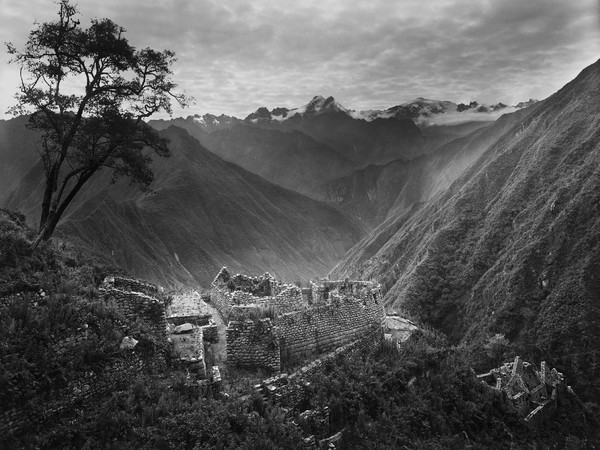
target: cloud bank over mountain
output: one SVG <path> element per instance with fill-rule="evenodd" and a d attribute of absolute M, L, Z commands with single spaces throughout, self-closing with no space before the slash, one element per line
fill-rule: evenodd
<path fill-rule="evenodd" d="M 359 3 L 336 0 L 295 2 L 241 1 L 232 5 L 210 0 L 168 2 L 107 0 L 100 3 L 80 3 L 83 24 L 95 17 L 109 17 L 126 28 L 131 42 L 140 47 L 170 48 L 178 53 L 175 77 L 183 89 L 198 100 L 192 112 L 228 113 L 243 116 L 260 106 L 293 106 L 303 103 L 307 92 L 327 92 L 341 102 L 359 109 L 372 109 L 401 103 L 423 95 L 464 103 L 474 99 L 486 103 L 502 102 L 510 104 L 529 98 L 544 98 L 574 77 L 581 68 L 595 60 L 600 49 L 598 1 L 522 0 L 493 1 L 443 0 L 427 2 L 416 0 L 399 2 L 380 0 Z M 27 3 L 11 2 L 3 6 L 0 39 L 22 45 L 34 20 L 47 21 L 55 16 L 55 5 L 45 0 L 33 0 Z M 0 105 L 8 106 L 17 84 L 17 68 L 0 64 Z M 1 64 L 7 60 L 7 54 L 1 54 Z"/>

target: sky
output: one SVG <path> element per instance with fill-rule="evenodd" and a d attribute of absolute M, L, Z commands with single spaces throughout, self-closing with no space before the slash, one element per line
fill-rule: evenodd
<path fill-rule="evenodd" d="M 305 104 L 315 95 L 332 96 L 345 107 L 356 110 L 383 109 L 421 97 L 459 102 L 504 103 L 513 104 L 532 98 L 543 99 L 559 89 L 586 67 L 600 58 L 600 0 L 186 0 L 78 0 L 81 25 L 87 27 L 91 19 L 108 17 L 127 30 L 126 36 L 134 47 L 174 50 L 178 59 L 172 68 L 179 91 L 195 98 L 195 103 L 185 110 L 175 108 L 174 117 L 208 113 L 244 116 L 260 107 L 295 107 Z M 55 20 L 57 7 L 52 0 L 0 0 L 0 43 L 11 42 L 21 49 L 34 23 Z M 14 102 L 13 96 L 18 86 L 18 67 L 9 63 L 4 47 L 0 55 L 0 117 Z"/>

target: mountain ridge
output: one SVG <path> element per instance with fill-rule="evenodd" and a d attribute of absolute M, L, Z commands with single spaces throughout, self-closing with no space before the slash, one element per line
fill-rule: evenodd
<path fill-rule="evenodd" d="M 489 113 L 504 112 L 510 112 L 530 106 L 538 102 L 535 98 L 519 102 L 514 105 L 508 105 L 501 102 L 494 104 L 485 104 L 474 101 L 467 103 L 459 103 L 447 100 L 434 100 L 421 97 L 384 109 L 355 110 L 344 107 L 331 96 L 326 98 L 321 95 L 316 95 L 307 104 L 297 107 L 290 108 L 278 106 L 270 110 L 263 105 L 243 118 L 221 114 L 217 116 L 211 113 L 190 115 L 185 118 L 170 119 L 175 123 L 183 121 L 193 121 L 204 131 L 210 133 L 216 130 L 230 127 L 240 122 L 244 122 L 256 124 L 262 121 L 284 122 L 295 117 L 310 116 L 328 113 L 342 113 L 358 120 L 371 121 L 382 118 L 386 119 L 393 117 L 401 119 L 409 118 L 422 125 L 441 125 L 435 121 L 435 116 L 450 115 L 447 113 L 457 113 L 453 120 L 446 121 L 446 123 L 462 123 L 472 121 L 494 121 L 498 116 L 486 117 Z M 168 120 L 160 119 L 153 119 L 148 122 L 158 129 L 164 129 Z"/>
<path fill-rule="evenodd" d="M 334 277 L 357 275 L 381 280 L 385 291 L 384 301 L 390 309 L 400 309 L 429 323 L 447 333 L 454 341 L 480 345 L 487 336 L 503 332 L 517 351 L 536 357 L 541 348 L 554 355 L 554 361 L 576 375 L 583 389 L 595 396 L 599 395 L 600 331 L 596 325 L 600 319 L 600 306 L 597 301 L 600 284 L 595 274 L 600 266 L 600 151 L 600 65 L 599 61 L 580 72 L 578 77 L 544 101 L 494 143 L 445 191 L 429 202 L 415 205 L 409 210 L 393 215 L 352 249 L 332 272 Z"/>
<path fill-rule="evenodd" d="M 109 170 L 95 175 L 67 211 L 57 230 L 58 236 L 74 238 L 110 263 L 120 265 L 133 274 L 169 286 L 207 286 L 220 268 L 225 265 L 236 271 L 250 272 L 256 275 L 269 271 L 289 281 L 311 278 L 328 271 L 342 254 L 365 233 L 360 226 L 332 207 L 272 184 L 234 164 L 225 161 L 207 150 L 185 130 L 172 126 L 159 134 L 170 139 L 171 158 L 155 159 L 152 165 L 155 177 L 149 194 L 132 187 L 125 179 L 112 184 Z M 3 205 L 27 213 L 30 223 L 36 223 L 43 175 L 39 162 L 22 175 L 20 183 Z"/>

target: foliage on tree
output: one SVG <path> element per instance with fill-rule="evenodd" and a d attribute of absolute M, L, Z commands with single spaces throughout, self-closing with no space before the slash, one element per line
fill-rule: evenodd
<path fill-rule="evenodd" d="M 15 114 L 31 114 L 29 126 L 41 132 L 40 154 L 46 178 L 38 235 L 34 246 L 50 237 L 64 212 L 85 183 L 102 167 L 112 169 L 113 177 L 126 176 L 146 189 L 153 179 L 148 148 L 160 156 L 169 156 L 167 142 L 142 121 L 159 111 L 172 112 L 171 103 L 172 99 L 184 107 L 190 99 L 183 95 L 174 93 L 176 85 L 171 78 L 171 66 L 175 60 L 174 52 L 168 50 L 158 51 L 148 48 L 139 50 L 132 46 L 124 36 L 125 30 L 110 19 L 93 19 L 89 28 L 82 28 L 76 17 L 78 10 L 67 0 L 59 0 L 58 20 L 37 25 L 30 33 L 24 49 L 19 50 L 9 42 L 7 46 L 12 62 L 20 67 L 21 83 L 16 97 L 17 103 L 10 111 Z"/>

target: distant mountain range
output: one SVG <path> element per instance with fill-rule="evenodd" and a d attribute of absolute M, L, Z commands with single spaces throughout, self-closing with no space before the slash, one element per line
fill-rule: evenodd
<path fill-rule="evenodd" d="M 410 170 L 427 166 L 429 158 L 438 161 L 437 152 L 443 145 L 492 123 L 499 115 L 516 111 L 535 103 L 534 99 L 510 108 L 502 103 L 488 106 L 472 102 L 468 105 L 428 100 L 422 98 L 381 111 L 356 112 L 343 107 L 332 97 L 316 96 L 304 106 L 291 109 L 280 107 L 269 110 L 263 106 L 243 119 L 223 115 L 219 116 L 208 114 L 175 119 L 149 121 L 150 125 L 160 130 L 172 125 L 180 126 L 212 152 L 278 185 L 343 208 L 351 204 L 355 208 L 352 213 L 369 229 L 380 223 L 395 200 L 395 188 L 383 183 L 385 191 L 390 192 L 373 200 L 368 187 L 360 185 L 365 173 L 369 173 L 368 179 L 373 180 L 373 173 L 400 167 Z M 428 195 L 418 196 L 412 195 L 396 203 L 404 205 L 427 199 Z M 394 177 L 404 183 L 408 179 L 395 172 Z M 445 171 L 446 185 L 454 179 Z M 416 187 L 414 191 L 433 191 Z M 353 200 L 362 196 L 365 201 Z M 449 159 L 450 153 L 442 151 Z"/>
<path fill-rule="evenodd" d="M 243 119 L 225 115 L 216 116 L 212 114 L 197 115 L 189 116 L 185 119 L 173 119 L 177 120 L 185 120 L 195 124 L 198 128 L 208 133 L 220 129 L 229 128 L 236 124 L 243 122 L 256 124 L 260 123 L 297 121 L 312 116 L 324 114 L 339 113 L 347 115 L 352 118 L 369 122 L 378 119 L 387 119 L 393 117 L 399 119 L 411 119 L 419 125 L 437 125 L 450 123 L 455 124 L 476 121 L 491 121 L 499 117 L 499 113 L 511 112 L 530 106 L 539 100 L 532 99 L 510 106 L 500 102 L 492 105 L 481 104 L 475 101 L 466 104 L 449 101 L 425 99 L 421 97 L 405 103 L 382 110 L 355 111 L 344 107 L 331 96 L 327 98 L 318 95 L 305 105 L 295 108 L 277 107 L 270 110 L 265 107 L 261 107 Z M 163 128 L 165 123 L 172 123 L 164 120 L 153 120 L 149 123 L 158 128 Z"/>

